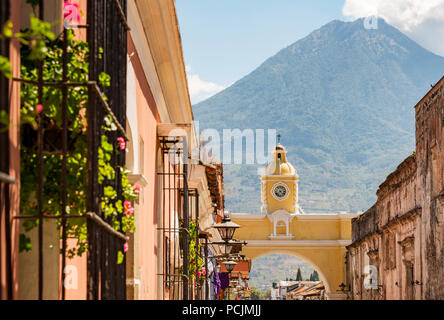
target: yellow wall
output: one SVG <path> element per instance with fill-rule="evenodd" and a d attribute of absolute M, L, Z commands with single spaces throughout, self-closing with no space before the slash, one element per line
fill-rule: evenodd
<path fill-rule="evenodd" d="M 341 219 L 339 215 L 325 215 L 320 219 L 315 219 L 321 215 L 295 215 L 293 219 L 290 223 L 290 233 L 294 236 L 293 240 L 351 240 L 351 219 L 348 215 L 347 218 Z M 235 232 L 235 237 L 239 239 L 245 239 L 268 240 L 273 228 L 272 222 L 264 215 L 257 219 L 245 218 L 234 215 L 231 219 L 242 227 Z M 313 219 L 307 219 L 307 216 L 313 216 Z M 331 219 L 326 219 L 326 216 L 332 216 Z"/>

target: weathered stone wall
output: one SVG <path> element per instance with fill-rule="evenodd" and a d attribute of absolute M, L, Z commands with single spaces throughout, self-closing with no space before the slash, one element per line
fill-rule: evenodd
<path fill-rule="evenodd" d="M 444 209 L 443 205 L 444 199 L 444 174 L 443 170 L 444 164 L 444 81 L 442 80 L 416 105 L 416 147 L 418 168 L 417 173 L 418 186 L 417 190 L 418 196 L 423 204 L 422 217 L 423 237 L 420 244 L 424 247 L 422 265 L 425 283 L 424 290 L 424 299 L 444 299 L 444 225 L 443 221 Z"/>
<path fill-rule="evenodd" d="M 420 238 L 418 225 L 420 208 L 417 203 L 416 194 L 416 164 L 415 157 L 413 154 L 400 164 L 395 172 L 389 175 L 384 183 L 380 185 L 377 193 L 378 197 L 377 203 L 366 212 L 352 222 L 352 244 L 348 249 L 348 258 L 351 286 L 350 296 L 354 299 L 407 299 L 420 298 L 420 294 L 411 283 L 421 276 L 413 272 L 420 269 L 420 260 L 415 260 L 411 252 L 412 244 Z M 373 282 L 373 289 L 368 289 L 370 278 Z M 370 272 L 375 277 L 370 277 Z"/>
<path fill-rule="evenodd" d="M 401 163 L 398 167 L 380 186 L 377 192 L 378 200 L 373 207 L 352 222 L 352 244 L 348 247 L 347 266 L 350 289 L 349 297 L 353 299 L 444 299 L 444 190 L 444 142 L 444 78 L 416 105 L 416 152 Z M 378 275 L 373 279 L 374 289 L 368 289 L 369 272 Z"/>

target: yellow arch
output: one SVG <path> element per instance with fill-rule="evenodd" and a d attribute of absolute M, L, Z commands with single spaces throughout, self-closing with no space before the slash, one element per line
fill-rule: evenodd
<path fill-rule="evenodd" d="M 275 254 L 285 254 L 294 256 L 304 261 L 309 264 L 312 268 L 318 272 L 320 278 L 324 284 L 326 289 L 326 292 L 331 292 L 329 283 L 327 278 L 319 267 L 308 258 L 304 256 L 297 252 L 289 250 L 281 250 L 278 249 L 274 250 L 265 252 L 260 255 L 255 257 L 256 258 L 252 258 L 252 262 L 257 259 L 268 255 Z"/>
<path fill-rule="evenodd" d="M 272 214 L 230 214 L 232 221 L 242 226 L 236 231 L 235 238 L 247 241 L 247 245 L 242 249 L 242 254 L 253 260 L 265 255 L 276 253 L 290 254 L 300 258 L 307 262 L 318 272 L 326 287 L 326 295 L 328 299 L 346 299 L 346 294 L 339 291 L 341 283 L 347 284 L 345 259 L 346 253 L 346 246 L 351 243 L 351 219 L 357 216 L 356 214 L 299 214 L 287 216 L 288 228 L 289 232 L 284 234 L 276 234 L 274 224 L 282 218 L 274 219 Z"/>

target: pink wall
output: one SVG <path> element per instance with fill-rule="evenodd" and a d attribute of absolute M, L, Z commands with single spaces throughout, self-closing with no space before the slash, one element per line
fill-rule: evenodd
<path fill-rule="evenodd" d="M 85 253 L 80 257 L 76 256 L 71 259 L 66 258 L 66 266 L 65 281 L 67 282 L 65 294 L 66 293 L 65 300 L 87 300 L 87 253 Z M 75 247 L 78 239 L 67 239 L 67 252 L 71 248 Z M 59 292 L 61 298 L 62 284 L 60 281 Z M 61 265 L 61 259 L 62 255 L 60 255 L 60 267 Z M 62 270 L 60 270 L 61 275 Z"/>
<path fill-rule="evenodd" d="M 12 287 L 12 291 L 13 298 L 17 298 L 18 292 L 18 250 L 18 223 L 11 217 L 19 215 L 20 210 L 19 206 L 20 202 L 20 136 L 19 128 L 20 118 L 20 83 L 11 80 L 9 83 L 10 109 L 10 127 L 9 131 L 10 153 L 10 170 L 8 174 L 16 179 L 16 184 L 9 185 L 10 213 L 11 239 Z M 11 40 L 10 45 L 10 60 L 13 77 L 20 77 L 20 46 L 18 40 Z M 20 31 L 20 5 L 19 1 L 11 1 L 11 19 L 15 33 Z M 2 272 L 1 286 L 2 296 L 5 296 L 6 290 L 6 275 Z M 5 271 L 4 256 L 0 257 L 1 269 Z M 3 226 L 4 221 L 0 221 L 0 234 L 4 234 Z M 5 245 L 3 238 L 0 238 L 0 245 Z M 4 216 L 4 212 L 1 212 L 0 218 Z M 5 247 L 0 252 L 5 252 Z M 0 210 L 3 208 L 1 205 Z"/>
<path fill-rule="evenodd" d="M 139 203 L 139 219 L 136 227 L 139 234 L 139 264 L 140 276 L 139 299 L 147 299 L 151 300 L 156 299 L 157 295 L 157 210 L 157 156 L 159 148 L 157 137 L 157 124 L 160 119 L 154 99 L 133 42 L 129 35 L 128 46 L 128 53 L 131 58 L 131 62 L 135 72 L 136 78 L 137 105 L 138 125 L 139 130 L 138 135 L 144 142 L 144 172 L 141 172 L 146 178 L 148 182 L 147 186 L 143 188 L 143 194 Z"/>

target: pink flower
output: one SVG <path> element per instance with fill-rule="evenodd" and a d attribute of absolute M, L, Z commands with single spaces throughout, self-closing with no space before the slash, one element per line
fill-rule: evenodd
<path fill-rule="evenodd" d="M 141 190 L 141 186 L 139 184 L 135 184 L 133 187 L 133 188 L 137 194 L 139 194 Z"/>
<path fill-rule="evenodd" d="M 40 104 L 39 103 L 36 107 L 36 110 L 39 115 L 43 110 L 43 106 Z"/>
<path fill-rule="evenodd" d="M 202 271 L 202 275 L 206 275 L 206 270 L 204 268 Z"/>
<path fill-rule="evenodd" d="M 78 25 L 80 22 L 81 16 L 78 4 L 70 1 L 65 1 L 64 4 L 64 20 L 69 23 L 74 23 L 72 24 Z"/>
<path fill-rule="evenodd" d="M 124 214 L 126 215 L 130 215 L 134 213 L 134 208 L 132 207 L 132 203 L 129 201 L 125 201 L 124 204 Z"/>
<path fill-rule="evenodd" d="M 124 252 L 126 253 L 128 250 L 128 244 L 126 241 L 123 247 Z"/>
<path fill-rule="evenodd" d="M 116 139 L 118 140 L 116 141 L 118 141 L 120 145 L 120 149 L 123 150 L 127 149 L 126 148 L 126 142 L 124 138 L 120 137 Z"/>
<path fill-rule="evenodd" d="M 199 278 L 200 277 L 201 277 L 202 274 L 200 270 L 198 273 Z"/>

